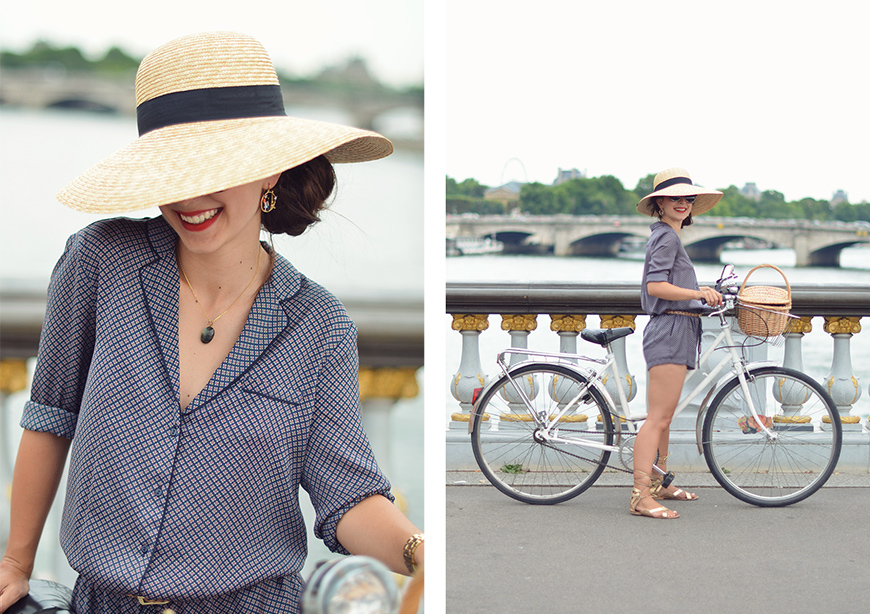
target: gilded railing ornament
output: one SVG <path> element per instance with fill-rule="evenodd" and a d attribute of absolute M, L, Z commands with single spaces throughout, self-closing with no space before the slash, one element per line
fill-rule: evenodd
<path fill-rule="evenodd" d="M 812 332 L 812 316 L 802 316 L 798 319 L 791 320 L 788 326 L 788 334 L 807 334 Z"/>
<path fill-rule="evenodd" d="M 636 331 L 636 315 L 600 315 L 601 324 L 601 328 L 608 329 L 620 328 L 625 327 L 629 327 Z"/>
<path fill-rule="evenodd" d="M 861 332 L 860 317 L 843 317 L 825 316 L 824 331 L 830 334 L 856 334 Z"/>
<path fill-rule="evenodd" d="M 452 314 L 453 320 L 451 328 L 456 331 L 483 331 L 489 329 L 488 314 Z"/>
<path fill-rule="evenodd" d="M 503 313 L 502 318 L 501 329 L 507 331 L 524 331 L 528 332 L 536 330 L 537 326 L 537 314 L 514 314 L 504 315 Z"/>
<path fill-rule="evenodd" d="M 0 393 L 9 394 L 21 391 L 26 389 L 28 381 L 26 361 L 22 359 L 5 359 L 0 362 Z"/>
<path fill-rule="evenodd" d="M 419 392 L 415 368 L 359 368 L 359 377 L 360 399 L 364 401 L 373 398 L 387 398 L 391 399 L 412 398 L 416 397 Z"/>
<path fill-rule="evenodd" d="M 574 314 L 569 315 L 551 314 L 550 330 L 556 332 L 580 332 L 586 328 L 586 315 Z"/>

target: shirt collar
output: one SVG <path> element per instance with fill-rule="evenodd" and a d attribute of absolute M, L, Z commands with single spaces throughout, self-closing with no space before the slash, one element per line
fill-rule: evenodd
<path fill-rule="evenodd" d="M 209 383 L 188 408 L 189 412 L 207 401 L 228 382 L 234 381 L 256 360 L 285 329 L 291 329 L 310 307 L 295 300 L 307 280 L 282 256 L 275 253 L 271 275 L 258 292 L 241 335 L 228 357 L 219 368 L 213 381 L 221 383 L 214 387 Z M 145 262 L 142 271 L 142 283 L 157 338 L 162 351 L 169 378 L 177 391 L 177 324 L 178 312 L 177 291 L 178 277 L 176 255 L 177 234 L 163 217 L 148 220 L 148 237 L 154 257 Z M 177 289 L 171 293 L 170 287 Z"/>

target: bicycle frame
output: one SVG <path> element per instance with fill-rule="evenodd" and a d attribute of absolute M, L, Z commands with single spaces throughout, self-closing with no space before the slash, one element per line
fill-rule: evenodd
<path fill-rule="evenodd" d="M 606 348 L 603 360 L 579 354 L 554 353 L 514 348 L 499 353 L 497 361 L 502 374 L 489 383 L 476 400 L 469 424 L 472 451 L 478 466 L 493 486 L 510 497 L 529 504 L 554 504 L 569 500 L 588 489 L 607 469 L 633 473 L 635 437 L 647 415 L 631 414 L 627 397 L 633 386 L 627 374 L 628 391 L 614 351 L 614 344 L 634 331 L 627 327 L 613 330 L 583 330 L 583 339 Z M 784 506 L 801 501 L 821 488 L 835 470 L 843 442 L 839 411 L 823 386 L 805 374 L 770 361 L 748 362 L 745 358 L 746 343 L 735 324 L 743 331 L 755 307 L 740 302 L 733 266 L 727 264 L 716 287 L 723 299 L 720 306 L 702 315 L 718 318 L 718 329 L 711 331 L 713 338 L 699 359 L 705 370 L 694 374 L 672 413 L 679 414 L 706 392 L 697 410 L 695 433 L 697 446 L 716 482 L 739 500 L 762 507 Z M 785 330 L 779 318 L 766 330 L 753 327 L 746 340 L 770 341 Z M 653 463 L 649 474 L 660 474 L 662 487 L 668 487 L 675 475 Z M 604 388 L 612 375 L 617 390 Z M 696 329 L 697 322 L 683 321 Z M 619 462 L 610 462 L 615 452 Z M 690 424 L 681 428 L 690 433 Z"/>
<path fill-rule="evenodd" d="M 610 344 L 606 348 L 606 358 L 602 360 L 579 354 L 557 354 L 517 348 L 508 349 L 498 354 L 497 363 L 528 409 L 543 437 L 554 443 L 576 443 L 576 440 L 566 440 L 550 434 L 551 428 L 586 395 L 590 386 L 594 386 L 604 398 L 615 423 L 616 445 L 612 446 L 584 440 L 584 446 L 613 451 L 617 450 L 622 437 L 621 430 L 622 417 L 632 426 L 646 418 L 647 414 L 632 415 L 629 411 L 629 403 L 622 385 L 621 375 Z M 514 365 L 506 365 L 505 358 L 509 353 L 551 359 L 572 369 L 587 380 L 587 384 L 558 413 L 551 417 L 537 413 L 523 393 L 519 385 L 511 376 L 512 371 L 527 364 L 537 362 L 533 360 L 524 360 Z M 760 428 L 771 441 L 777 439 L 777 434 L 765 425 L 758 414 L 750 392 L 746 375 L 749 369 L 762 363 L 746 364 L 738 352 L 730 328 L 730 324 L 724 315 L 734 305 L 726 305 L 726 307 L 711 314 L 719 317 L 721 330 L 709 348 L 700 356 L 699 365 L 704 364 L 717 349 L 726 349 L 727 353 L 694 388 L 677 405 L 674 416 L 682 412 L 709 385 L 717 380 L 724 369 L 730 364 L 748 403 L 750 412 Z M 725 382 L 718 381 L 709 391 L 700 405 L 696 422 L 696 443 L 702 455 L 701 428 L 709 401 Z M 608 368 L 617 381 L 618 406 L 601 381 Z M 585 369 L 573 362 L 578 360 L 602 365 L 597 369 Z M 471 434 L 472 423 L 470 419 L 468 429 Z"/>
<path fill-rule="evenodd" d="M 618 370 L 612 350 L 608 344 L 606 358 L 602 360 L 578 354 L 551 353 L 522 349 L 508 349 L 498 354 L 497 363 L 523 402 L 539 429 L 539 437 L 551 443 L 559 443 L 575 445 L 581 442 L 575 439 L 567 440 L 551 433 L 551 428 L 587 394 L 590 386 L 595 387 L 601 394 L 608 405 L 607 410 L 615 417 L 616 445 L 608 445 L 589 440 L 582 440 L 582 446 L 617 453 L 621 439 L 621 421 L 615 410 L 615 405 L 611 396 L 603 384 L 600 376 L 610 367 L 618 379 Z M 545 412 L 536 412 L 518 384 L 511 376 L 511 372 L 527 364 L 535 364 L 534 360 L 525 360 L 510 366 L 504 362 L 507 354 L 517 354 L 554 359 L 559 363 L 568 366 L 588 382 L 554 417 L 547 416 Z M 598 370 L 582 368 L 569 360 L 580 360 L 601 365 Z M 672 476 L 654 464 L 652 469 L 666 478 L 663 484 L 668 485 Z M 622 387 L 618 386 L 621 405 L 626 408 L 628 402 Z M 468 433 L 472 434 L 473 420 L 469 420 Z M 472 416 L 479 410 L 475 407 L 472 412 Z"/>

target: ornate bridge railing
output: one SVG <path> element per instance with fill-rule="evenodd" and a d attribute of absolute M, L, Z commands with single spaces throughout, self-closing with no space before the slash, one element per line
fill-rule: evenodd
<path fill-rule="evenodd" d="M 577 336 L 585 328 L 614 328 L 628 326 L 640 331 L 648 319 L 640 309 L 640 287 L 634 283 L 464 283 L 447 283 L 446 308 L 449 325 L 447 352 L 450 396 L 448 411 L 448 469 L 468 469 L 474 462 L 468 451 L 467 425 L 474 389 L 482 387 L 495 373 L 495 353 L 508 347 L 597 355 L 595 345 L 578 346 Z M 861 334 L 861 318 L 870 316 L 870 286 L 792 285 L 793 314 L 801 318 L 785 338 L 784 348 L 768 348 L 768 344 L 745 344 L 748 360 L 776 360 L 818 379 L 835 399 L 844 427 L 844 448 L 838 468 L 843 471 L 870 473 L 870 399 L 861 397 L 870 372 L 870 340 Z M 627 397 L 636 404 L 644 404 L 646 371 L 642 355 L 641 333 L 617 341 L 614 346 Z M 685 444 L 677 459 L 684 470 L 707 469 L 695 450 L 694 424 L 698 409 L 697 405 L 674 420 L 672 440 Z M 713 339 L 719 321 L 704 318 L 704 342 Z M 687 379 L 687 391 L 701 378 L 704 365 Z M 500 331 L 489 331 L 491 317 L 500 317 Z M 530 346 L 530 334 L 548 321 L 549 330 L 536 334 Z M 616 399 L 616 381 L 606 382 Z M 859 358 L 853 368 L 852 354 Z"/>

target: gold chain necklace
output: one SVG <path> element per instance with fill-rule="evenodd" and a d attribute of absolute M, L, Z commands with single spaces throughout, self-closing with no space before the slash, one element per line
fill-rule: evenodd
<path fill-rule="evenodd" d="M 214 337 L 215 333 L 213 324 L 231 309 L 241 298 L 246 292 L 258 275 L 260 256 L 262 249 L 258 244 L 257 264 L 254 275 L 245 287 L 242 292 L 229 307 L 213 319 L 209 318 L 195 292 L 181 264 L 180 259 L 178 261 L 179 268 L 200 309 L 207 321 L 207 326 L 203 329 L 200 339 L 203 344 L 208 344 Z"/>

